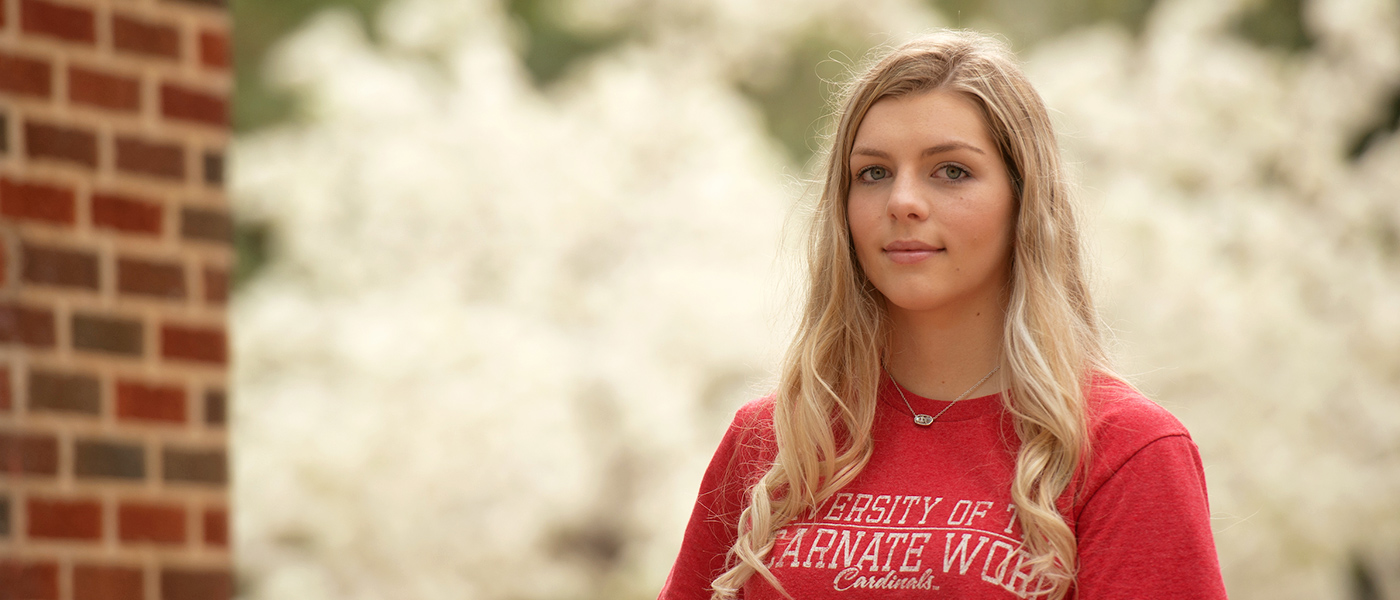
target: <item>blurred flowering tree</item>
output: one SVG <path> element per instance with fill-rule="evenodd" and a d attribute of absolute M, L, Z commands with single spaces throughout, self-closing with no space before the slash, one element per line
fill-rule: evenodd
<path fill-rule="evenodd" d="M 870 48 L 940 24 L 995 27 L 1024 2 L 924 3 L 911 0 L 667 0 L 392 0 L 374 18 L 373 39 L 351 12 L 321 12 L 275 49 L 265 75 L 268 87 L 295 100 L 295 111 L 237 140 L 232 184 L 245 231 L 266 259 L 235 296 L 237 535 L 246 598 L 646 598 L 665 576 L 704 463 L 734 406 L 762 391 L 784 343 L 796 281 L 782 233 L 796 201 L 813 190 L 803 180 L 831 80 Z M 1204 453 L 1226 582 L 1235 598 L 1400 598 L 1400 201 L 1400 139 L 1393 124 L 1400 81 L 1400 7 L 1387 0 L 1289 2 L 1162 0 L 1106 9 L 1084 0 L 1082 14 L 1009 27 L 1062 128 L 1064 145 L 1078 168 L 1098 256 L 1100 289 L 1126 372 L 1189 425 Z"/>

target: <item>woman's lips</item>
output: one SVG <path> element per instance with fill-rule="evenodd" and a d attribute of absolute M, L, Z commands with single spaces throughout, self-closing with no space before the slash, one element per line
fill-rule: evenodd
<path fill-rule="evenodd" d="M 913 264 L 924 260 L 938 253 L 944 252 L 945 249 L 936 247 L 926 243 L 914 241 L 897 241 L 886 246 L 882 249 L 892 261 L 898 264 Z"/>

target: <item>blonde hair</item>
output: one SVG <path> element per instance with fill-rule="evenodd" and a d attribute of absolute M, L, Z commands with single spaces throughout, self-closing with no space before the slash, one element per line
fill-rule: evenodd
<path fill-rule="evenodd" d="M 819 505 L 859 475 L 874 451 L 871 436 L 889 327 L 884 299 L 862 272 L 850 240 L 846 211 L 851 175 L 848 163 L 855 134 L 868 109 L 881 99 L 940 90 L 962 94 L 977 104 L 1009 170 L 1016 203 L 1001 369 L 1009 390 L 1003 397 L 1020 441 L 1010 493 L 1030 560 L 1032 580 L 1039 578 L 1041 594 L 1062 599 L 1073 582 L 1077 561 L 1077 540 L 1056 505 L 1089 449 L 1083 389 L 1091 372 L 1107 370 L 1100 332 L 1081 263 L 1080 236 L 1054 133 L 1043 103 L 1004 44 L 982 34 L 946 30 L 912 41 L 889 52 L 849 83 L 825 159 L 825 182 L 813 216 L 807 249 L 810 283 L 805 308 L 782 368 L 772 421 L 778 449 L 772 466 L 748 491 L 748 502 L 737 522 L 737 539 L 728 553 L 729 569 L 712 581 L 713 599 L 731 599 L 755 573 L 782 589 L 764 562 L 773 549 L 777 530 Z"/>

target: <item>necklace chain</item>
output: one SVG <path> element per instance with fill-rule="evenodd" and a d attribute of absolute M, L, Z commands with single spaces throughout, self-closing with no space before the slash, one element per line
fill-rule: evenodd
<path fill-rule="evenodd" d="M 989 379 L 994 374 L 1000 369 L 1000 365 L 995 367 L 976 383 L 952 401 L 936 415 L 932 416 L 915 411 L 905 395 L 902 388 L 894 378 L 886 371 L 900 396 L 904 401 L 910 412 L 913 416 L 915 425 L 926 427 L 930 425 L 945 413 L 955 404 L 965 398 Z"/>

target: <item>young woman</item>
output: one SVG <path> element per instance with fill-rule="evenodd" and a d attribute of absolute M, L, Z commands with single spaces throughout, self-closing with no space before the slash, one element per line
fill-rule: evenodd
<path fill-rule="evenodd" d="M 842 107 L 810 238 L 810 289 L 800 325 L 788 353 L 776 393 L 740 408 L 704 478 L 679 556 L 661 594 L 662 599 L 960 598 L 1211 599 L 1225 597 L 1210 527 L 1205 485 L 1198 451 L 1179 421 L 1110 373 L 1084 274 L 1079 234 L 1054 135 L 1044 105 L 1003 45 L 976 33 L 944 32 L 906 44 L 890 53 L 853 82 Z"/>

